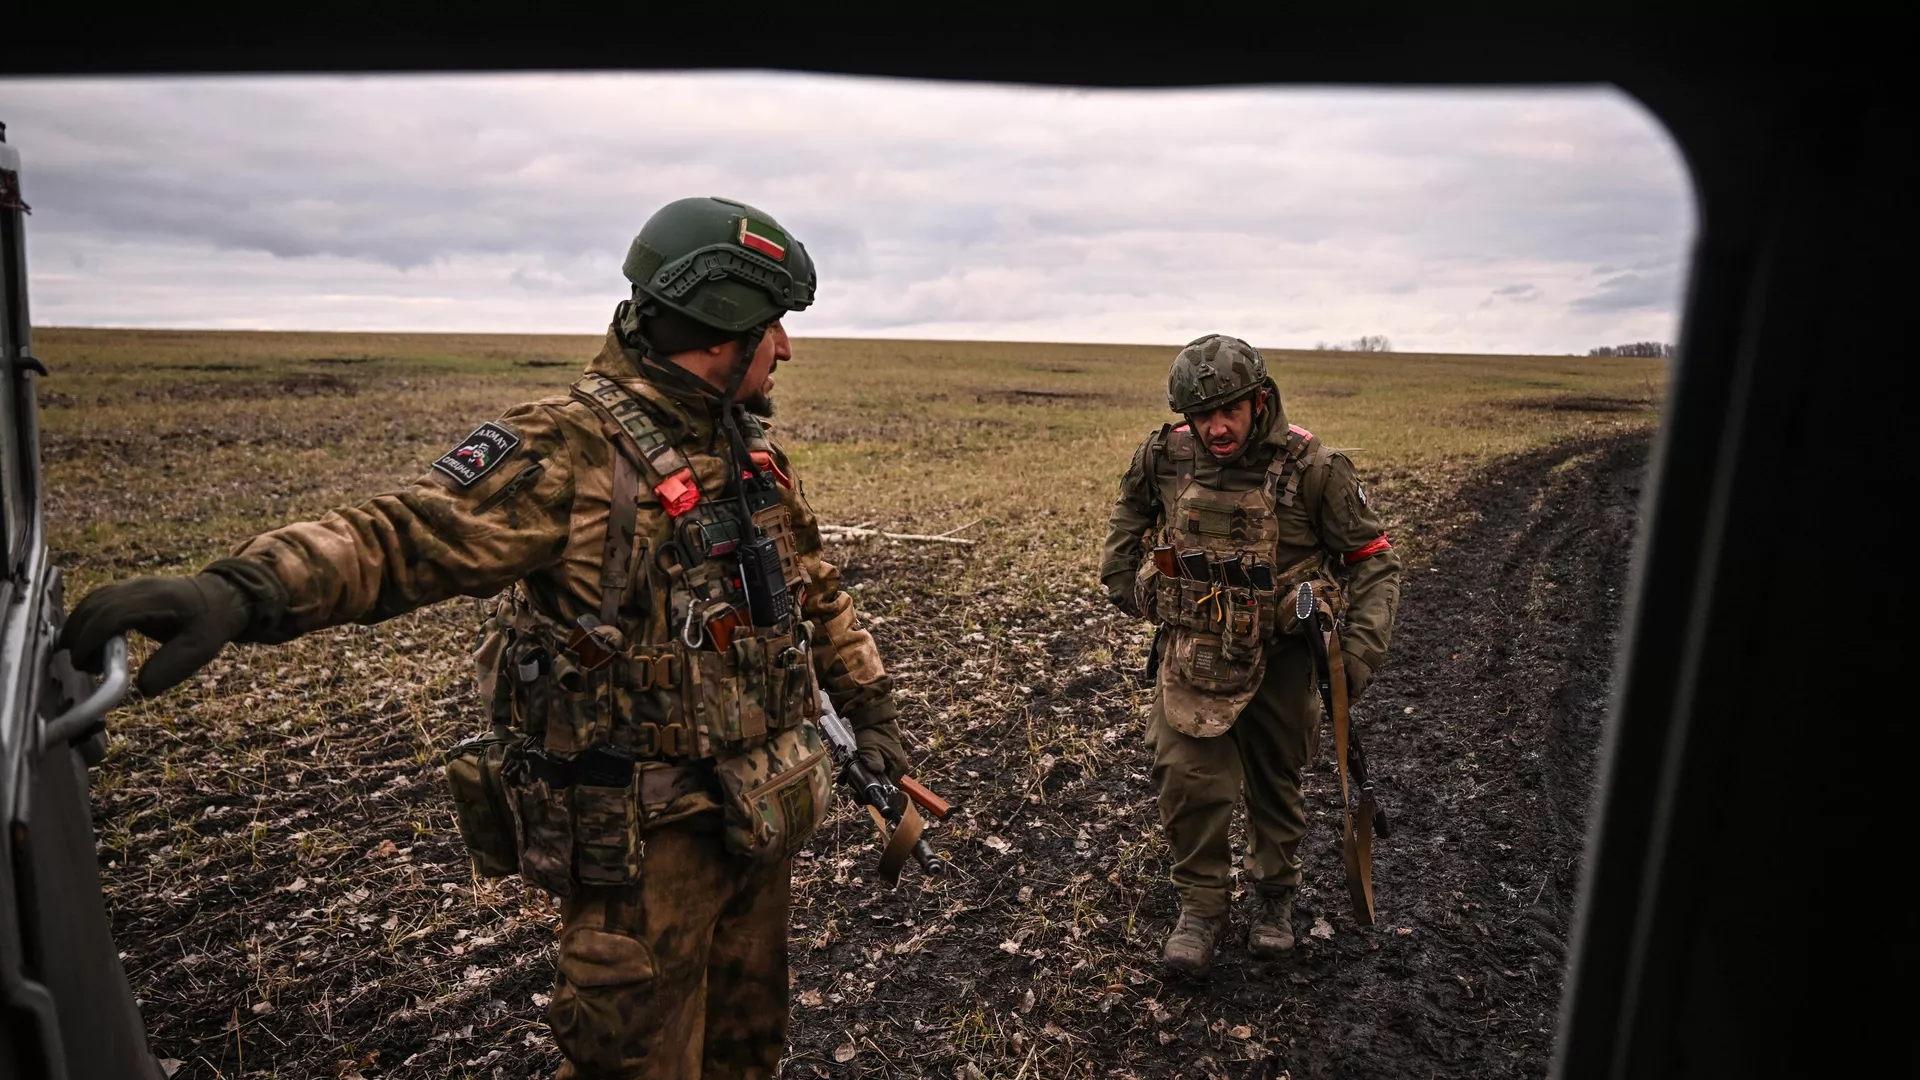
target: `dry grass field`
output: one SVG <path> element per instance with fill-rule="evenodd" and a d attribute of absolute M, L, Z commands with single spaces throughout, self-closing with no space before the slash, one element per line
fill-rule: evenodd
<path fill-rule="evenodd" d="M 1173 912 L 1140 737 L 1145 698 L 1133 683 L 1146 635 L 1102 600 L 1093 573 L 1117 479 L 1144 433 L 1163 422 L 1166 347 L 802 339 L 778 378 L 776 429 L 825 521 L 975 538 L 974 548 L 830 543 L 898 678 L 918 774 L 963 808 L 930 834 L 954 873 L 889 891 L 871 881 L 872 831 L 843 807 L 795 867 L 793 1076 L 1539 1075 L 1545 1068 L 1592 751 L 1646 435 L 1657 421 L 1664 362 L 1640 359 L 1268 352 L 1290 418 L 1351 452 L 1412 568 L 1395 659 L 1358 711 L 1402 829 L 1378 856 L 1382 925 L 1367 931 L 1345 916 L 1330 826 L 1309 840 L 1300 929 L 1324 925 L 1285 966 L 1224 961 L 1206 984 L 1164 984 L 1154 961 Z M 551 973 L 553 912 L 515 881 L 476 882 L 462 859 L 436 755 L 476 726 L 468 656 L 479 608 L 461 600 L 372 627 L 340 627 L 282 647 L 233 649 L 178 691 L 113 714 L 109 758 L 92 772 L 99 850 L 116 929 L 158 1056 L 180 1063 L 177 1077 L 539 1076 L 558 1061 L 539 1019 Z M 40 329 L 49 537 L 72 598 L 125 575 L 192 571 L 263 529 L 402 484 L 480 422 L 517 401 L 563 393 L 599 338 L 235 333 Z M 1325 768 L 1309 795 L 1317 815 L 1334 807 Z"/>

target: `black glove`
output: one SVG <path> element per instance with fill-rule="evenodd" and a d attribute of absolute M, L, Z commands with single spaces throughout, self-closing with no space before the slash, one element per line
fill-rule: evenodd
<path fill-rule="evenodd" d="M 164 644 L 141 667 L 134 685 L 143 696 L 157 695 L 183 681 L 213 659 L 226 644 L 240 638 L 264 614 L 278 617 L 285 604 L 284 590 L 263 597 L 249 594 L 269 590 L 270 571 L 249 567 L 236 574 L 219 564 L 193 577 L 146 577 L 96 588 L 76 606 L 63 628 L 56 647 L 70 651 L 71 661 L 79 670 L 100 671 L 106 642 L 133 630 Z M 275 579 L 270 589 L 280 589 Z"/>
<path fill-rule="evenodd" d="M 907 769 L 907 756 L 897 723 L 898 709 L 890 694 L 872 699 L 849 712 L 845 719 L 853 732 L 856 748 L 856 758 L 862 766 L 875 775 L 884 775 L 891 781 L 898 781 Z"/>
<path fill-rule="evenodd" d="M 1108 598 L 1113 605 L 1129 617 L 1140 618 L 1144 616 L 1135 594 L 1136 589 L 1135 574 L 1115 574 L 1103 582 Z"/>
<path fill-rule="evenodd" d="M 897 782 L 906 772 L 907 757 L 896 728 L 889 724 L 881 726 L 858 729 L 854 732 L 857 749 L 857 759 L 868 771 L 878 775 L 884 775 L 891 781 Z"/>

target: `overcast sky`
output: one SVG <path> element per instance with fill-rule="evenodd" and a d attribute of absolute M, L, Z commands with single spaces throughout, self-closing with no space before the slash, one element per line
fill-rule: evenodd
<path fill-rule="evenodd" d="M 722 194 L 763 208 L 806 245 L 820 267 L 819 301 L 787 324 L 795 335 L 1176 343 L 1216 330 L 1282 348 L 1384 333 L 1401 351 L 1566 352 L 1630 340 L 1673 340 L 1695 218 L 1691 185 L 1674 144 L 1646 111 L 1618 91 L 1247 90 L 1085 91 L 760 73 L 0 81 L 0 119 L 23 159 L 36 325 L 599 333 L 627 288 L 619 267 L 630 237 L 657 206 L 685 195 Z"/>

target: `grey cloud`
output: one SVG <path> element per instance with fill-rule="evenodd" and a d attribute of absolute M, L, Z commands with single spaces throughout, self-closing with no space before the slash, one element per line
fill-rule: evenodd
<path fill-rule="evenodd" d="M 1672 306 L 1676 298 L 1677 282 L 1672 274 L 1645 274 L 1623 273 L 1601 282 L 1597 292 L 1579 298 L 1568 304 L 1572 310 L 1582 312 L 1619 312 L 1640 309 L 1655 309 Z"/>
<path fill-rule="evenodd" d="M 1531 284 L 1512 284 L 1493 290 L 1493 296 L 1517 296 L 1536 292 L 1535 287 Z"/>
<path fill-rule="evenodd" d="M 1273 326 L 1320 325 L 1330 339 L 1351 319 L 1324 309 L 1368 297 L 1406 325 L 1465 326 L 1432 315 L 1525 280 L 1549 292 L 1595 265 L 1628 267 L 1652 282 L 1638 291 L 1608 282 L 1566 309 L 1586 314 L 1673 305 L 1693 212 L 1683 169 L 1652 123 L 1617 94 L 1565 91 L 1497 94 L 1288 91 L 1073 92 L 776 75 L 704 75 L 0 82 L 0 108 L 29 159 L 38 252 L 122 242 L 267 254 L 282 260 L 356 260 L 409 273 L 458 276 L 463 265 L 499 265 L 488 279 L 519 294 L 580 298 L 624 295 L 617 269 L 627 241 L 654 206 L 689 193 L 730 194 L 771 211 L 808 245 L 823 273 L 822 298 L 807 318 L 847 330 L 897 330 L 927 323 L 1025 327 L 1067 313 L 1134 319 L 1147 310 L 1275 311 Z M 1419 337 L 1380 325 L 1401 346 L 1418 347 Z"/>

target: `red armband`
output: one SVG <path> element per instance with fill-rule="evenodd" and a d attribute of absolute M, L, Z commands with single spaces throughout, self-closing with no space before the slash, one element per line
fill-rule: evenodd
<path fill-rule="evenodd" d="M 1391 545 L 1386 534 L 1382 534 L 1357 550 L 1343 556 L 1343 562 L 1347 565 L 1352 565 L 1376 554 L 1390 549 Z"/>

